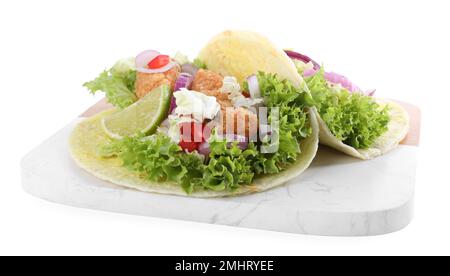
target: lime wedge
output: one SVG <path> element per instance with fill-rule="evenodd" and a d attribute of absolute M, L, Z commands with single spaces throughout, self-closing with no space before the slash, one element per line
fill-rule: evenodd
<path fill-rule="evenodd" d="M 103 129 L 111 138 L 120 139 L 125 136 L 133 136 L 141 132 L 148 134 L 153 134 L 162 121 L 166 118 L 169 109 L 171 97 L 171 91 L 168 85 L 163 85 L 153 90 L 138 101 L 124 109 L 104 117 L 101 122 Z"/>

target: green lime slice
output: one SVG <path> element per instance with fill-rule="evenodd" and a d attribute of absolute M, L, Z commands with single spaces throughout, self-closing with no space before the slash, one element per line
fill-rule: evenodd
<path fill-rule="evenodd" d="M 171 97 L 171 91 L 168 85 L 163 85 L 153 90 L 138 101 L 124 109 L 104 117 L 101 122 L 103 128 L 107 135 L 115 139 L 120 139 L 125 136 L 133 136 L 141 132 L 148 134 L 153 134 L 162 121 L 166 118 L 169 109 Z"/>

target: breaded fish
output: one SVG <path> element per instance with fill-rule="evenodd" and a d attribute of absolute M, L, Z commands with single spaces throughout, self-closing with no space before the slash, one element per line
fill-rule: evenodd
<path fill-rule="evenodd" d="M 229 108 L 221 110 L 221 118 L 222 132 L 227 134 L 231 133 L 247 137 L 256 137 L 258 129 L 258 118 L 256 114 L 249 110 L 241 107 L 237 108 Z M 228 120 L 227 118 L 233 118 L 232 120 Z"/>
<path fill-rule="evenodd" d="M 201 92 L 218 90 L 222 87 L 223 83 L 223 76 L 219 74 L 212 71 L 201 69 L 196 73 L 192 85 L 192 90 Z"/>
<path fill-rule="evenodd" d="M 163 73 L 146 73 L 138 72 L 136 81 L 135 86 L 135 92 L 138 98 L 142 98 L 148 93 L 153 90 L 153 89 L 165 84 L 170 86 L 173 91 L 175 83 L 181 71 L 180 65 L 179 67 L 178 65 Z"/>
<path fill-rule="evenodd" d="M 205 94 L 209 96 L 214 96 L 221 107 L 221 117 L 222 133 L 231 133 L 241 135 L 241 136 L 252 137 L 257 134 L 258 126 L 258 119 L 256 114 L 249 110 L 241 107 L 237 108 L 234 107 L 228 93 L 220 91 L 223 85 L 223 76 L 215 72 L 207 70 L 200 69 L 197 73 L 193 81 L 192 87 L 191 89 Z M 231 120 L 227 120 L 227 112 L 230 113 L 228 118 L 234 118 Z"/>

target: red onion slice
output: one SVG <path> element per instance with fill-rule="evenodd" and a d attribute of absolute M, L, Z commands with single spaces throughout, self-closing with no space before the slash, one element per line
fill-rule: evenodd
<path fill-rule="evenodd" d="M 305 77 L 309 77 L 315 75 L 318 71 L 319 70 L 311 69 L 307 69 L 309 70 L 305 70 L 303 73 L 304 78 Z"/>
<path fill-rule="evenodd" d="M 163 73 L 171 69 L 175 66 L 177 65 L 177 63 L 173 61 L 170 62 L 166 65 L 160 68 L 154 69 L 149 69 L 148 66 L 149 63 L 158 56 L 161 54 L 157 51 L 153 50 L 146 50 L 137 55 L 135 61 L 136 69 L 138 72 L 145 73 Z"/>
<path fill-rule="evenodd" d="M 210 146 L 208 142 L 203 142 L 203 143 L 199 145 L 198 150 L 199 153 L 206 156 L 209 156 L 211 152 Z"/>
<path fill-rule="evenodd" d="M 259 134 L 261 139 L 269 135 L 269 136 L 272 135 L 272 129 L 271 125 L 265 124 L 260 124 L 259 127 Z"/>
<path fill-rule="evenodd" d="M 339 84 L 350 92 L 360 92 L 362 91 L 359 87 L 354 84 L 344 76 L 341 75 L 333 72 L 325 72 L 325 79 L 329 82 L 333 84 Z"/>
<path fill-rule="evenodd" d="M 176 104 L 176 100 L 174 96 L 172 96 L 171 101 L 170 107 L 169 110 L 169 114 L 172 114 L 174 110 L 175 110 L 177 106 Z"/>
<path fill-rule="evenodd" d="M 183 72 L 187 73 L 193 76 L 195 76 L 199 69 L 198 67 L 191 63 L 186 63 L 181 66 L 182 72 Z"/>
<path fill-rule="evenodd" d="M 227 134 L 223 137 L 228 143 L 229 148 L 234 142 L 238 142 L 237 146 L 242 150 L 244 150 L 248 148 L 248 139 L 244 136 L 239 135 L 235 134 Z"/>
<path fill-rule="evenodd" d="M 357 86 L 344 76 L 333 72 L 324 72 L 324 76 L 327 81 L 332 84 L 339 84 L 350 92 L 353 93 L 357 92 L 362 93 L 368 96 L 373 96 L 375 92 L 374 89 L 364 92 Z M 293 51 L 285 50 L 285 53 L 292 59 L 300 60 L 305 63 L 312 62 L 314 66 L 313 69 L 310 69 L 303 72 L 303 77 L 310 77 L 316 74 L 321 68 L 319 64 L 307 56 Z"/>
<path fill-rule="evenodd" d="M 315 70 L 322 68 L 321 67 L 318 63 L 309 57 L 305 55 L 301 54 L 300 53 L 288 50 L 285 50 L 285 53 L 292 59 L 300 60 L 301 61 L 305 63 L 313 62 L 311 63 L 313 64 Z"/>
<path fill-rule="evenodd" d="M 161 54 L 157 51 L 153 50 L 146 50 L 137 55 L 135 61 L 136 68 L 145 68 L 147 67 L 149 62 L 156 58 L 156 57 L 160 55 Z"/>
<path fill-rule="evenodd" d="M 193 76 L 191 74 L 185 73 L 181 73 L 176 81 L 174 90 L 175 92 L 181 90 L 179 89 L 185 88 L 189 89 L 191 85 L 193 80 Z"/>
<path fill-rule="evenodd" d="M 143 73 L 155 74 L 156 73 L 163 73 L 169 70 L 178 65 L 176 62 L 171 61 L 170 63 L 160 68 L 154 69 L 150 69 L 142 67 L 137 67 L 137 71 Z"/>
<path fill-rule="evenodd" d="M 261 98 L 261 93 L 259 84 L 258 79 L 256 75 L 252 75 L 247 78 L 247 81 L 250 95 L 252 99 L 259 98 Z"/>
<path fill-rule="evenodd" d="M 376 91 L 376 89 L 369 89 L 371 90 L 366 90 L 364 94 L 368 96 L 372 96 L 370 97 L 374 96 L 374 95 Z"/>
<path fill-rule="evenodd" d="M 352 93 L 361 93 L 368 96 L 373 96 L 376 90 L 377 89 L 372 89 L 365 91 L 365 92 L 347 78 L 346 77 L 336 73 L 332 72 L 326 72 L 325 71 L 324 76 L 327 82 L 333 84 L 337 85 L 338 84 L 340 85 L 347 90 Z M 310 77 L 314 75 L 319 71 L 317 70 L 311 69 L 304 72 L 303 71 L 303 76 L 306 77 Z"/>
<path fill-rule="evenodd" d="M 174 93 L 182 89 L 182 88 L 186 88 L 189 89 L 192 83 L 193 79 L 192 75 L 191 75 L 187 73 L 181 73 L 178 78 L 175 84 Z M 174 111 L 177 106 L 175 97 L 172 96 L 171 103 L 169 110 L 169 114 L 170 114 Z"/>

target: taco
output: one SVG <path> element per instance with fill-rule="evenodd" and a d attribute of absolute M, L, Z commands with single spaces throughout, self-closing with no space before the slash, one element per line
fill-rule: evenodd
<path fill-rule="evenodd" d="M 76 126 L 70 138 L 70 149 L 72 157 L 78 165 L 95 176 L 117 185 L 149 192 L 200 197 L 225 197 L 264 191 L 283 184 L 299 175 L 309 166 L 318 149 L 319 131 L 313 100 L 295 66 L 286 54 L 263 37 L 239 32 L 226 32 L 224 41 L 218 44 L 213 41 L 203 49 L 197 59 L 191 62 L 186 56 L 179 54 L 171 57 L 152 50 L 143 52 L 136 57 L 119 61 L 113 67 L 85 85 L 92 93 L 103 91 L 114 108 L 84 120 Z M 218 54 L 227 58 L 215 63 Z"/>
<path fill-rule="evenodd" d="M 403 107 L 392 101 L 374 97 L 375 90 L 369 90 L 365 91 L 361 89 L 344 76 L 333 72 L 326 72 L 323 67 L 307 56 L 290 50 L 285 50 L 289 57 L 294 61 L 299 73 L 304 79 L 314 100 L 315 110 L 320 128 L 320 143 L 329 146 L 354 157 L 366 160 L 382 155 L 395 148 L 407 135 L 409 128 L 409 116 Z"/>

